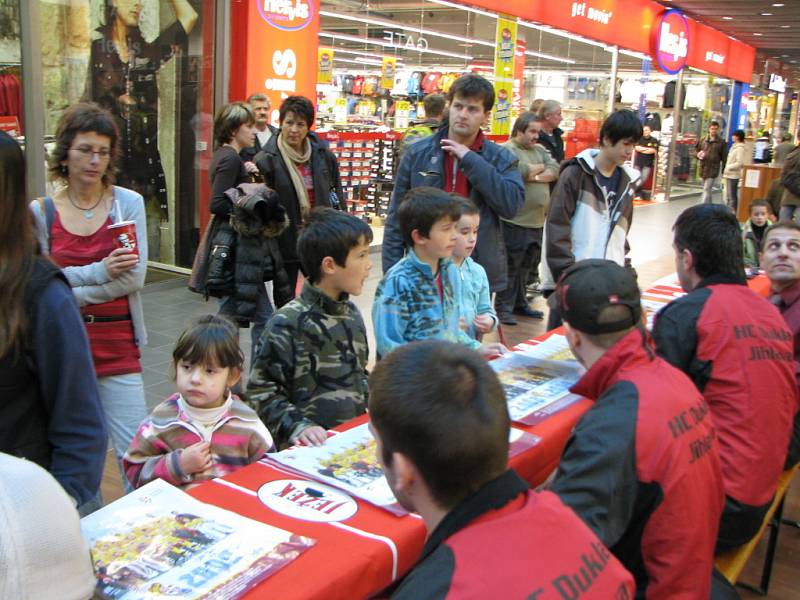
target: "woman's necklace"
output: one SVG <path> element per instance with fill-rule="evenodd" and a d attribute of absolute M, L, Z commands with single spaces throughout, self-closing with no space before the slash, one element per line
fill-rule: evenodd
<path fill-rule="evenodd" d="M 67 195 L 69 200 L 73 207 L 83 212 L 85 219 L 89 220 L 93 218 L 94 214 L 94 209 L 102 202 L 105 189 L 101 188 L 100 194 L 98 199 L 96 203 L 88 208 L 84 208 L 75 202 L 71 194 L 71 190 L 68 186 L 67 191 Z"/>

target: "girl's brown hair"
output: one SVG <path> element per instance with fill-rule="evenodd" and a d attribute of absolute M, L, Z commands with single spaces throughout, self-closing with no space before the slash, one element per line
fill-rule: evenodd
<path fill-rule="evenodd" d="M 0 222 L 0 358 L 11 352 L 21 352 L 28 323 L 25 299 L 25 291 L 32 274 L 38 250 L 31 213 L 27 201 L 25 159 L 19 144 L 5 132 L 0 131 Z"/>
<path fill-rule="evenodd" d="M 209 365 L 219 368 L 235 368 L 241 371 L 244 367 L 244 355 L 239 345 L 238 338 L 238 328 L 230 321 L 223 317 L 209 314 L 200 317 L 192 321 L 188 327 L 180 336 L 173 351 L 173 366 L 176 367 L 181 360 L 193 364 Z"/>

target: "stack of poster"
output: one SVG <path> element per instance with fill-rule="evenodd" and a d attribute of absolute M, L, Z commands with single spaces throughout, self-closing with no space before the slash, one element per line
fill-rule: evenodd
<path fill-rule="evenodd" d="M 584 371 L 574 358 L 563 335 L 552 335 L 545 341 L 534 346 L 526 346 L 524 350 L 509 353 L 488 363 L 496 372 L 505 392 L 511 420 L 527 425 L 534 425 L 578 400 L 579 396 L 572 394 L 569 390 L 580 378 Z"/>
<path fill-rule="evenodd" d="M 297 446 L 265 457 L 263 461 L 272 466 L 328 484 L 397 515 L 409 514 L 397 501 L 388 484 L 376 454 L 376 443 L 369 429 L 368 424 L 364 423 L 346 431 L 332 435 L 322 446 Z M 511 427 L 509 438 L 510 445 L 509 458 L 537 444 L 541 438 Z"/>
<path fill-rule="evenodd" d="M 201 502 L 162 480 L 155 480 L 81 520 L 82 532 L 89 545 L 97 582 L 95 597 L 126 600 L 163 598 L 168 596 L 192 599 L 235 599 L 296 558 L 314 544 L 315 540 L 294 534 Z"/>

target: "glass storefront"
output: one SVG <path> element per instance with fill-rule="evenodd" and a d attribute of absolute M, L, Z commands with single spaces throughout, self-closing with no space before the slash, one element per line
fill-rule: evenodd
<path fill-rule="evenodd" d="M 39 6 L 44 105 L 45 140 L 52 139 L 59 117 L 68 106 L 82 100 L 95 101 L 113 113 L 121 134 L 121 153 L 117 184 L 139 191 L 145 199 L 151 261 L 171 265 L 190 266 L 196 241 L 198 199 L 207 177 L 207 160 L 211 145 L 212 68 L 214 3 L 180 0 L 166 2 L 154 0 L 72 0 L 68 2 L 41 0 Z"/>

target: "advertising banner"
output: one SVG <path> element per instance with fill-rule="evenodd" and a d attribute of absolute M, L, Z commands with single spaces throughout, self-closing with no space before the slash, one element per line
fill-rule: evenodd
<path fill-rule="evenodd" d="M 333 68 L 334 50 L 330 48 L 319 48 L 318 51 L 317 76 L 317 83 L 324 84 L 330 84 L 333 80 Z"/>
<path fill-rule="evenodd" d="M 496 49 L 494 61 L 494 75 L 495 101 L 491 124 L 491 134 L 496 135 L 509 135 L 511 126 L 511 105 L 513 93 L 514 68 L 517 31 L 516 19 L 506 15 L 502 15 L 497 18 L 496 37 Z"/>
<path fill-rule="evenodd" d="M 394 81 L 396 70 L 397 57 L 393 56 L 384 56 L 382 60 L 381 83 L 380 88 L 391 90 L 394 86 Z"/>

